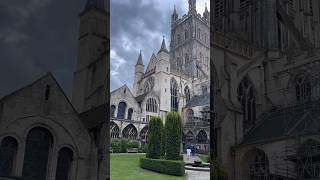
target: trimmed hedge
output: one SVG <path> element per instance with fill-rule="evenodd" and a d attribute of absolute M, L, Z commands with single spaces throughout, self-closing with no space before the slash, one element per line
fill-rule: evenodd
<path fill-rule="evenodd" d="M 169 114 L 168 112 L 167 119 L 165 125 L 165 136 L 166 140 L 165 151 L 166 154 L 165 155 L 167 160 L 179 160 L 180 156 L 180 148 L 182 136 L 182 129 L 181 118 L 179 114 L 175 112 L 170 112 Z"/>
<path fill-rule="evenodd" d="M 149 158 L 155 159 L 159 159 L 160 158 L 161 150 L 161 136 L 163 124 L 162 125 L 162 120 L 158 117 L 152 117 L 149 123 L 148 134 L 148 145 L 146 157 Z"/>
<path fill-rule="evenodd" d="M 178 176 L 183 176 L 185 173 L 185 165 L 184 161 L 175 161 L 171 160 L 155 159 L 145 158 L 141 158 L 140 161 L 140 166 L 141 168 L 157 172 L 165 174 L 173 175 Z"/>

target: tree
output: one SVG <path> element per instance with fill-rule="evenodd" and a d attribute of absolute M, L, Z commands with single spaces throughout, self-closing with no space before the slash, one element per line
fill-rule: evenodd
<path fill-rule="evenodd" d="M 167 116 L 167 120 L 165 126 L 165 134 L 166 142 L 165 147 L 166 159 L 169 160 L 179 160 L 180 158 L 180 149 L 182 134 L 181 122 L 181 118 L 179 114 L 175 112 L 169 112 Z"/>
<path fill-rule="evenodd" d="M 165 136 L 165 129 L 163 124 L 161 120 L 161 143 L 160 152 L 160 156 L 163 157 L 165 156 L 165 145 L 166 141 Z"/>
<path fill-rule="evenodd" d="M 161 136 L 161 130 L 162 120 L 158 117 L 152 117 L 149 123 L 148 138 L 148 145 L 146 157 L 149 158 L 155 159 L 159 159 L 160 158 L 160 154 Z"/>

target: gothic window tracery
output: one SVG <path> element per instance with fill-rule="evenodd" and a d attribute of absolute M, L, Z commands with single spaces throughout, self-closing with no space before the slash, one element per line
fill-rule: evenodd
<path fill-rule="evenodd" d="M 203 130 L 202 130 L 198 133 L 197 138 L 197 142 L 200 143 L 206 143 L 207 141 L 207 133 Z"/>
<path fill-rule="evenodd" d="M 178 109 L 178 85 L 175 79 L 173 77 L 170 82 L 170 86 L 171 100 L 171 111 L 176 111 L 177 113 Z"/>
<path fill-rule="evenodd" d="M 253 86 L 250 81 L 248 77 L 246 76 L 240 83 L 238 87 L 238 99 L 242 106 L 243 116 L 243 125 L 244 131 L 246 131 L 253 125 L 254 125 L 256 118 L 256 105 L 255 94 L 256 94 Z"/>
<path fill-rule="evenodd" d="M 16 156 L 18 145 L 17 141 L 15 138 L 11 137 L 6 137 L 1 141 L 0 148 L 0 177 L 5 177 L 12 176 L 13 174 L 13 170 L 15 163 Z"/>
<path fill-rule="evenodd" d="M 124 119 L 125 118 L 125 114 L 126 108 L 127 106 L 125 102 L 120 102 L 118 106 L 118 110 L 117 117 L 119 119 Z"/>
<path fill-rule="evenodd" d="M 296 97 L 297 103 L 303 103 L 307 102 L 311 100 L 311 83 L 308 75 L 304 74 L 303 75 L 299 75 L 296 79 L 295 83 Z"/>
<path fill-rule="evenodd" d="M 190 108 L 187 112 L 187 118 L 188 122 L 193 122 L 194 114 L 193 110 L 191 109 Z"/>
<path fill-rule="evenodd" d="M 110 134 L 111 138 L 119 138 L 120 129 L 119 128 L 117 124 L 113 122 L 112 123 L 111 121 L 110 126 L 111 132 L 110 130 L 111 136 Z"/>
<path fill-rule="evenodd" d="M 153 89 L 154 85 L 154 79 L 152 77 L 148 78 L 149 79 L 145 82 L 144 87 L 144 93 L 148 93 L 149 92 Z"/>
<path fill-rule="evenodd" d="M 123 133 L 123 137 L 127 139 L 134 139 L 134 141 L 137 137 L 137 130 L 134 125 L 130 124 L 124 128 Z"/>
<path fill-rule="evenodd" d="M 144 146 L 148 141 L 147 137 L 148 135 L 148 126 L 146 126 L 141 130 L 140 134 L 140 138 L 142 142 L 142 146 Z"/>
<path fill-rule="evenodd" d="M 257 151 L 254 155 L 252 160 L 249 165 L 249 170 L 250 180 L 263 180 L 268 177 L 269 173 L 269 166 L 268 159 L 265 153 L 261 151 Z"/>
<path fill-rule="evenodd" d="M 150 99 L 147 99 L 146 107 L 146 111 L 149 112 L 157 113 L 157 103 L 156 99 L 152 98 L 148 98 Z"/>

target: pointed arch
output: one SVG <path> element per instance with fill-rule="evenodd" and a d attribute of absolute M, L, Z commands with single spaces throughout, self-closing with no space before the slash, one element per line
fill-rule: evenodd
<path fill-rule="evenodd" d="M 120 129 L 118 125 L 114 122 L 112 122 L 114 121 L 110 122 L 110 137 L 113 138 L 119 138 Z"/>
<path fill-rule="evenodd" d="M 307 73 L 301 73 L 297 75 L 296 74 L 294 81 L 295 90 L 296 100 L 297 103 L 300 104 L 307 102 L 309 102 L 311 99 L 311 86 L 310 75 Z"/>
<path fill-rule="evenodd" d="M 246 132 L 255 124 L 256 118 L 256 92 L 252 83 L 247 74 L 247 76 L 244 77 L 240 83 L 237 90 L 237 97 L 242 107 L 243 117 L 243 126 L 244 132 Z"/>
<path fill-rule="evenodd" d="M 148 135 L 148 126 L 146 126 L 143 128 L 142 129 L 140 132 L 140 139 L 142 143 L 142 146 L 146 144 L 148 141 L 147 137 Z"/>
<path fill-rule="evenodd" d="M 188 131 L 185 135 L 185 142 L 188 143 L 192 143 L 194 141 L 195 137 L 193 132 L 192 131 Z"/>
<path fill-rule="evenodd" d="M 242 178 L 260 179 L 264 179 L 268 177 L 269 175 L 269 160 L 265 152 L 259 149 L 255 148 L 250 150 L 244 155 L 244 156 L 242 160 Z"/>
<path fill-rule="evenodd" d="M 131 108 L 128 109 L 127 119 L 129 120 L 133 120 L 132 117 L 133 113 L 133 109 Z"/>
<path fill-rule="evenodd" d="M 16 139 L 10 136 L 7 137 L 6 137 L 1 141 L 0 148 L 0 177 L 4 177 L 13 176 L 13 169 L 15 165 L 16 156 L 18 147 L 18 143 Z"/>
<path fill-rule="evenodd" d="M 170 85 L 171 101 L 171 111 L 176 111 L 177 113 L 179 105 L 178 104 L 178 85 L 177 81 L 173 78 L 171 78 Z"/>
<path fill-rule="evenodd" d="M 199 133 L 197 135 L 197 142 L 200 143 L 207 143 L 208 139 L 207 133 L 203 130 L 199 131 Z"/>
<path fill-rule="evenodd" d="M 138 135 L 136 127 L 132 124 L 127 125 L 123 130 L 122 133 L 122 137 L 124 138 L 131 139 L 135 139 L 133 140 L 137 139 L 137 135 Z"/>
<path fill-rule="evenodd" d="M 111 105 L 110 110 L 110 116 L 112 119 L 115 115 L 116 106 L 115 105 Z"/>
<path fill-rule="evenodd" d="M 146 112 L 151 112 L 156 113 L 158 112 L 158 108 L 157 101 L 155 98 L 151 97 L 147 99 L 146 106 Z"/>

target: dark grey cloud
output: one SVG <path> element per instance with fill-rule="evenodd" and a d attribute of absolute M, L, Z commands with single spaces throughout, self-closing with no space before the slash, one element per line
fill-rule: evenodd
<path fill-rule="evenodd" d="M 187 13 L 188 7 L 188 0 L 110 0 L 111 16 L 111 76 L 111 91 L 125 84 L 132 88 L 134 77 L 134 66 L 138 57 L 140 49 L 143 51 L 143 59 L 145 67 L 146 68 L 152 53 L 157 53 L 160 47 L 162 40 L 162 36 L 164 35 L 166 40 L 167 48 L 169 48 L 170 42 L 170 21 L 174 6 L 175 4 L 179 17 Z M 209 0 L 198 0 L 198 12 L 203 12 L 205 2 L 208 2 L 208 8 L 210 7 Z"/>
<path fill-rule="evenodd" d="M 53 73 L 63 88 L 69 96 L 72 88 L 72 76 L 76 58 L 78 29 L 79 19 L 78 15 L 85 5 L 86 0 L 22 0 L 1 0 L 0 5 L 0 82 L 2 82 L 0 88 L 0 97 L 1 97 L 33 81 L 49 71 Z"/>

